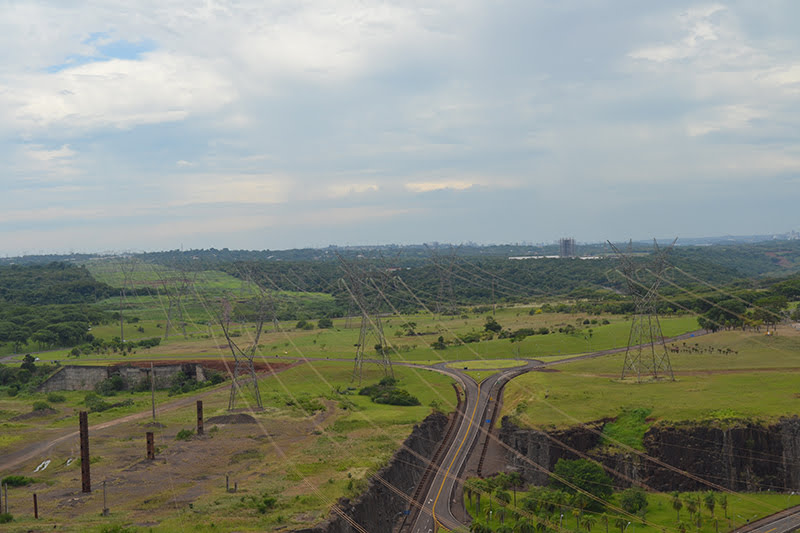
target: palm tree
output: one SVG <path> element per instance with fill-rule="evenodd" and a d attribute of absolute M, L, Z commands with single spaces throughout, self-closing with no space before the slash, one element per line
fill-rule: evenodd
<path fill-rule="evenodd" d="M 687 510 L 690 515 L 690 520 L 692 520 L 695 514 L 698 510 L 698 504 L 697 497 L 693 494 L 688 494 L 684 496 L 684 500 L 686 505 Z"/>
<path fill-rule="evenodd" d="M 592 529 L 597 522 L 597 516 L 590 514 L 588 514 L 583 517 L 583 525 L 587 532 L 587 533 L 591 533 Z"/>
<path fill-rule="evenodd" d="M 500 511 L 500 517 L 501 525 L 504 524 L 505 513 L 505 509 L 508 504 L 511 500 L 510 494 L 506 491 L 500 490 L 495 491 L 495 497 L 496 497 L 501 506 Z"/>
<path fill-rule="evenodd" d="M 605 526 L 605 533 L 608 533 L 608 528 L 609 518 L 607 514 L 605 513 L 604 512 L 601 516 L 601 520 L 602 520 Z"/>
<path fill-rule="evenodd" d="M 680 523 L 680 511 L 683 507 L 683 503 L 681 500 L 680 495 L 678 491 L 671 492 L 672 500 L 672 505 L 673 509 L 677 511 L 677 522 Z"/>
<path fill-rule="evenodd" d="M 709 491 L 704 494 L 703 500 L 705 507 L 709 510 L 712 518 L 714 517 L 714 512 L 716 504 L 716 500 L 715 495 L 713 491 Z"/>
<path fill-rule="evenodd" d="M 576 519 L 576 529 L 580 530 L 580 524 L 582 515 L 582 511 L 579 509 L 573 509 L 572 512 L 573 515 Z"/>
<path fill-rule="evenodd" d="M 530 519 L 526 518 L 522 518 L 515 523 L 514 529 L 515 533 L 535 533 L 538 526 L 534 526 Z"/>
<path fill-rule="evenodd" d="M 620 533 L 624 533 L 624 530 L 627 523 L 628 523 L 627 520 L 621 517 L 619 517 L 614 520 L 614 525 L 619 528 L 620 532 Z"/>
<path fill-rule="evenodd" d="M 469 531 L 472 533 L 492 533 L 492 529 L 487 525 L 476 520 L 471 523 Z"/>
<path fill-rule="evenodd" d="M 728 518 L 727 511 L 728 505 L 727 496 L 725 493 L 721 493 L 718 497 L 718 500 L 720 505 L 723 509 L 725 516 L 726 520 Z"/>

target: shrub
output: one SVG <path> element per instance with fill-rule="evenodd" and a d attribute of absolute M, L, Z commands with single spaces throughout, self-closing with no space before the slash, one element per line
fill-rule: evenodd
<path fill-rule="evenodd" d="M 125 388 L 125 383 L 120 375 L 114 375 L 98 383 L 95 387 L 95 391 L 99 394 L 105 396 L 112 396 Z"/>
<path fill-rule="evenodd" d="M 185 441 L 190 440 L 194 435 L 194 430 L 188 429 L 181 429 L 177 434 L 175 438 L 176 440 L 180 440 Z"/>
<path fill-rule="evenodd" d="M 106 410 L 110 408 L 111 404 L 102 399 L 96 392 L 90 392 L 85 395 L 84 400 L 84 404 L 88 407 L 91 412 L 101 412 Z"/>
<path fill-rule="evenodd" d="M 40 400 L 38 400 L 33 402 L 33 411 L 42 411 L 51 409 L 51 407 L 46 401 Z"/>
<path fill-rule="evenodd" d="M 12 487 L 19 487 L 26 486 L 35 482 L 35 479 L 29 477 L 18 475 L 9 475 L 0 480 L 0 485 L 5 484 Z"/>
<path fill-rule="evenodd" d="M 320 329 L 328 329 L 333 327 L 333 323 L 331 319 L 326 317 L 324 318 L 319 319 L 317 326 Z"/>
<path fill-rule="evenodd" d="M 13 516 L 9 513 L 0 513 L 0 524 L 8 523 L 12 521 L 13 521 Z"/>
<path fill-rule="evenodd" d="M 66 397 L 62 394 L 54 392 L 50 392 L 47 396 L 46 398 L 48 402 L 55 403 L 62 403 L 66 401 Z"/>

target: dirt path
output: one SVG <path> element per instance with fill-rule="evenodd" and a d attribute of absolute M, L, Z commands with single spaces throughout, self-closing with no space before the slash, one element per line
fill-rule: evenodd
<path fill-rule="evenodd" d="M 0 472 L 9 471 L 22 463 L 44 454 L 55 445 L 70 439 L 77 439 L 79 432 L 61 428 L 59 436 L 45 441 L 32 444 L 9 454 L 0 457 Z M 196 401 L 212 394 L 226 387 L 230 387 L 230 383 L 226 383 L 219 386 L 188 397 L 183 398 L 158 406 L 157 411 L 162 412 L 169 411 L 194 405 Z M 89 431 L 98 431 L 122 424 L 147 418 L 152 416 L 152 410 L 147 410 L 89 426 Z"/>

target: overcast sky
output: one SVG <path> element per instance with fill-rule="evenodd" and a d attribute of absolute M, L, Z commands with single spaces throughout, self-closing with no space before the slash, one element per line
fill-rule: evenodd
<path fill-rule="evenodd" d="M 800 2 L 771 0 L 717 3 L 616 1 L 437 1 L 320 0 L 306 1 L 94 0 L 82 2 L 5 0 L 0 5 L 0 254 L 222 247 L 255 249 L 356 244 L 440 242 L 549 242 L 565 235 L 588 241 L 782 232 L 800 227 Z"/>

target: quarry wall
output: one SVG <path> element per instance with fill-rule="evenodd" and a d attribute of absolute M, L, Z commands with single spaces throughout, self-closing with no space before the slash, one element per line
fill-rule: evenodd
<path fill-rule="evenodd" d="M 673 467 L 734 491 L 800 491 L 800 418 L 793 416 L 765 426 L 751 421 L 732 421 L 701 423 L 656 424 L 646 431 L 643 442 L 645 454 Z M 602 431 L 603 422 L 548 432 L 518 427 L 505 416 L 499 438 L 516 452 L 507 451 L 506 460 L 510 467 L 519 471 L 528 482 L 540 485 L 547 484 L 549 476 L 533 467 L 531 461 L 552 470 L 559 458 L 576 459 L 580 451 L 623 475 L 615 476 L 615 484 L 620 487 L 630 486 L 633 479 L 660 491 L 683 491 L 708 490 L 707 485 L 632 452 L 628 453 L 611 452 L 600 445 L 601 437 L 593 430 Z"/>
<path fill-rule="evenodd" d="M 403 511 L 409 508 L 408 500 L 412 495 L 437 447 L 443 438 L 448 420 L 448 416 L 435 411 L 414 428 L 411 434 L 404 442 L 405 446 L 396 452 L 388 465 L 383 468 L 370 480 L 367 490 L 354 500 L 343 498 L 339 501 L 339 508 L 363 528 L 371 532 L 390 532 L 402 518 Z M 295 533 L 352 533 L 359 531 L 347 520 L 332 512 L 328 520 L 311 528 L 298 529 Z M 392 488 L 400 490 L 405 497 L 398 493 Z M 407 448 L 414 451 L 412 454 Z M 393 488 L 387 487 L 389 483 Z"/>

